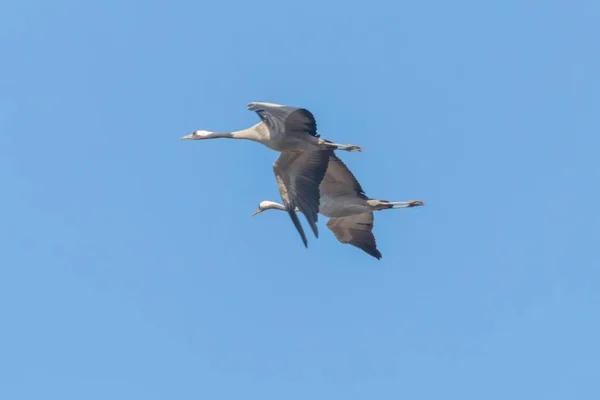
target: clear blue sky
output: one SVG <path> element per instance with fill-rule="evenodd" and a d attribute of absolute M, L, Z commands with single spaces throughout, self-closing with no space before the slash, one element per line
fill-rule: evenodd
<path fill-rule="evenodd" d="M 113 1 L 12 1 L 0 5 L 0 325 L 0 398 L 14 400 L 246 399 L 251 400 L 362 399 L 555 400 L 600 399 L 600 264 L 598 254 L 600 147 L 600 5 L 594 1 L 283 2 Z M 267 101 L 306 107 L 314 112 L 323 138 L 364 146 L 365 153 L 340 153 L 371 197 L 393 200 L 424 199 L 428 207 L 376 213 L 375 232 L 384 259 L 377 261 L 356 248 L 338 243 L 320 218 L 321 239 L 310 237 L 307 251 L 286 214 L 274 211 L 250 218 L 261 199 L 280 200 L 271 167 L 278 154 L 255 143 L 225 140 L 185 142 L 176 139 L 197 129 L 233 130 L 253 125 L 258 117 L 244 108 L 249 101 Z"/>

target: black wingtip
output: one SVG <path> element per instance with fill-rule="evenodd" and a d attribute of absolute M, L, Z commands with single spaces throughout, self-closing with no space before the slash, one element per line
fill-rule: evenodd
<path fill-rule="evenodd" d="M 378 260 L 380 260 L 382 258 L 382 254 L 381 253 L 377 248 L 361 247 L 360 247 L 364 252 L 377 259 Z"/>
<path fill-rule="evenodd" d="M 305 217 L 315 236 L 317 238 L 319 237 L 318 228 L 316 224 L 317 219 L 316 215 L 314 220 L 315 221 L 313 221 L 305 215 Z"/>
<path fill-rule="evenodd" d="M 303 229 L 299 220 L 294 210 L 288 208 L 287 210 L 289 215 L 293 222 L 297 230 L 300 235 L 303 242 L 306 248 L 308 247 L 307 244 L 307 239 Z"/>
<path fill-rule="evenodd" d="M 306 249 L 307 247 L 308 249 L 308 243 L 307 238 L 304 233 L 304 231 L 301 231 L 300 233 L 302 241 Z"/>
<path fill-rule="evenodd" d="M 300 234 L 303 244 L 305 247 L 306 248 L 308 248 L 308 244 L 307 239 L 303 231 L 301 232 L 300 233 Z"/>

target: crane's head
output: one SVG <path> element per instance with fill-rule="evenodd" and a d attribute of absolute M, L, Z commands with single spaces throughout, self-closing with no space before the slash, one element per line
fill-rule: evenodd
<path fill-rule="evenodd" d="M 285 210 L 284 206 L 278 203 L 271 201 L 262 201 L 261 203 L 260 201 L 258 208 L 252 215 L 253 216 L 254 216 L 261 213 L 266 210 L 273 209 Z"/>
<path fill-rule="evenodd" d="M 199 140 L 208 138 L 211 134 L 212 132 L 204 130 L 197 130 L 192 133 L 191 134 L 180 137 L 180 140 Z"/>

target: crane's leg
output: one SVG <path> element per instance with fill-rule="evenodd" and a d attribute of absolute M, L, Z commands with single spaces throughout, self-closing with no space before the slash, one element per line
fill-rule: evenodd
<path fill-rule="evenodd" d="M 348 144 L 339 144 L 335 143 L 319 138 L 318 140 L 318 144 L 324 148 L 328 148 L 330 149 L 348 151 L 352 152 L 356 151 L 360 152 L 363 151 L 362 147 L 356 145 Z"/>
<path fill-rule="evenodd" d="M 411 200 L 413 201 L 399 202 L 392 202 L 388 203 L 391 204 L 393 209 L 394 208 L 407 208 L 419 206 L 424 206 L 425 204 L 423 201 L 419 200 Z"/>
<path fill-rule="evenodd" d="M 365 202 L 375 211 L 383 210 L 387 209 L 408 208 L 420 206 L 424 206 L 426 204 L 422 201 L 418 200 L 407 201 L 401 202 L 392 202 L 385 200 L 369 199 Z"/>

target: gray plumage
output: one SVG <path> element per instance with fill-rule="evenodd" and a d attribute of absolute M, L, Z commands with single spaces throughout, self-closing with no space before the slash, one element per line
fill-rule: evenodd
<path fill-rule="evenodd" d="M 318 150 L 305 152 L 283 152 L 273 166 L 280 193 L 286 209 L 301 237 L 305 246 L 307 247 L 307 240 L 303 229 L 296 215 L 296 209 L 303 213 L 316 237 L 318 237 L 318 230 L 317 226 L 319 207 L 319 186 L 325 174 L 329 157 L 333 150 Z"/>
<path fill-rule="evenodd" d="M 333 149 L 349 151 L 363 151 L 359 146 L 339 144 L 322 139 L 318 133 L 316 121 L 312 113 L 306 109 L 302 108 L 262 102 L 252 102 L 248 104 L 248 109 L 257 113 L 261 121 L 250 128 L 239 131 L 229 132 L 214 132 L 198 130 L 179 139 L 186 140 L 202 140 L 220 138 L 243 139 L 261 143 L 270 148 L 281 153 L 273 167 L 282 199 L 296 228 L 302 237 L 303 242 L 307 247 L 307 240 L 301 225 L 293 210 L 297 209 L 304 214 L 316 237 L 318 237 L 318 230 L 317 226 L 319 203 L 319 186 L 327 168 L 329 155 L 333 153 Z"/>
<path fill-rule="evenodd" d="M 327 222 L 327 226 L 341 243 L 350 244 L 361 249 L 377 259 L 381 259 L 382 255 L 378 249 L 375 238 L 372 232 L 373 228 L 374 218 L 373 212 L 364 213 L 340 218 L 332 218 Z"/>
<path fill-rule="evenodd" d="M 419 200 L 404 202 L 391 202 L 384 200 L 378 200 L 367 197 L 359 183 L 352 173 L 337 155 L 332 152 L 329 155 L 328 167 L 319 187 L 320 193 L 319 213 L 330 218 L 327 225 L 341 243 L 350 244 L 361 249 L 379 260 L 382 256 L 377 247 L 376 241 L 372 231 L 374 224 L 374 216 L 373 212 L 385 209 L 414 207 L 425 205 Z M 269 209 L 289 210 L 284 206 L 272 201 L 262 201 L 254 215 Z"/>

